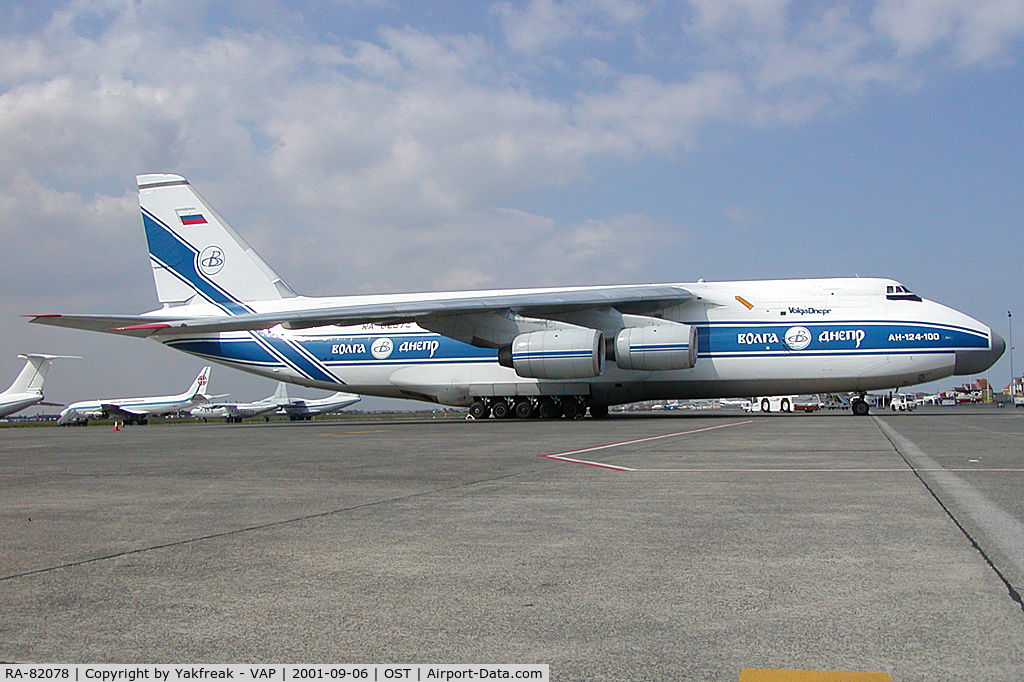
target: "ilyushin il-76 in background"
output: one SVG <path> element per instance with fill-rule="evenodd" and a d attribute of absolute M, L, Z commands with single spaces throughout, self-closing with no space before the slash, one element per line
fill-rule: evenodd
<path fill-rule="evenodd" d="M 26 361 L 25 365 L 10 387 L 0 395 L 0 418 L 5 417 L 33 405 L 55 406 L 55 403 L 44 402 L 43 385 L 48 371 L 53 360 L 63 358 L 78 359 L 74 356 L 64 356 L 40 354 L 22 354 L 17 357 Z"/>
<path fill-rule="evenodd" d="M 32 322 L 155 339 L 174 349 L 249 372 L 306 386 L 373 396 L 413 399 L 469 408 L 474 417 L 552 417 L 605 416 L 612 405 L 651 399 L 720 398 L 786 394 L 848 392 L 859 394 L 985 371 L 1003 354 L 1005 342 L 987 326 L 962 313 L 916 295 L 895 280 L 871 278 L 657 284 L 329 297 L 299 297 L 181 176 L 160 174 L 138 176 L 141 210 L 161 309 L 139 315 L 38 315 Z M 868 405 L 862 398 L 851 401 L 854 414 L 868 414 Z"/>

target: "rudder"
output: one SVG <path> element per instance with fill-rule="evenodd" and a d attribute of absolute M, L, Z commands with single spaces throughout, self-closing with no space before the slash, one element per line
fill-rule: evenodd
<path fill-rule="evenodd" d="M 37 354 L 21 354 L 17 357 L 27 360 L 25 365 L 11 386 L 7 389 L 6 393 L 32 393 L 41 394 L 46 375 L 53 360 L 59 358 L 70 357 L 72 356 L 60 356 Z"/>
<path fill-rule="evenodd" d="M 193 398 L 198 394 L 206 394 L 208 391 L 209 378 L 212 370 L 212 366 L 206 366 L 201 371 L 194 381 L 190 388 L 184 395 L 189 399 Z"/>

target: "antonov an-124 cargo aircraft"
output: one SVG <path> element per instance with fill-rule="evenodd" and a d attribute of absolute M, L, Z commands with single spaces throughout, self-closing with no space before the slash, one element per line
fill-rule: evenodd
<path fill-rule="evenodd" d="M 864 393 L 986 371 L 1004 353 L 1005 342 L 987 326 L 962 313 L 916 295 L 895 280 L 871 278 L 720 282 L 520 289 L 311 298 L 297 295 L 182 177 L 165 173 L 138 176 L 141 210 L 161 309 L 140 315 L 38 315 L 32 322 L 155 339 L 177 350 L 262 376 L 315 388 L 468 407 L 474 418 L 552 417 L 606 416 L 610 405 L 653 399 L 719 398 L 808 393 L 854 393 L 853 413 L 868 414 Z"/>

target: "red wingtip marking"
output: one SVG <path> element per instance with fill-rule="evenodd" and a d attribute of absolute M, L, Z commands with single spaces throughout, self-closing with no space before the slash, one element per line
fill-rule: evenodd
<path fill-rule="evenodd" d="M 123 331 L 146 330 L 164 329 L 171 328 L 171 325 L 163 323 L 149 323 L 145 324 L 132 325 L 112 328 L 110 331 Z"/>

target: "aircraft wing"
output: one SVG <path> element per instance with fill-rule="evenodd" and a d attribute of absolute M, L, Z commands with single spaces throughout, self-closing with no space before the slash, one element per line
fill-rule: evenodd
<path fill-rule="evenodd" d="M 100 405 L 100 409 L 109 416 L 113 416 L 128 419 L 133 419 L 148 416 L 147 412 L 127 409 L 123 407 L 107 403 L 105 403 Z"/>
<path fill-rule="evenodd" d="M 235 403 L 213 402 L 201 402 L 193 405 L 190 407 L 201 407 L 205 409 L 225 409 L 233 412 L 239 408 L 239 404 Z"/>
<path fill-rule="evenodd" d="M 418 295 L 405 298 L 391 297 L 383 301 L 334 306 L 313 306 L 269 313 L 255 313 L 197 318 L 178 318 L 159 316 L 33 315 L 30 322 L 136 336 L 189 334 L 266 329 L 281 324 L 292 330 L 331 325 L 347 326 L 374 323 L 392 324 L 415 321 L 425 316 L 453 316 L 510 310 L 523 316 L 541 318 L 577 311 L 610 307 L 624 313 L 645 314 L 690 301 L 694 295 L 684 288 L 670 285 L 627 285 L 620 286 L 480 292 L 432 297 Z"/>

